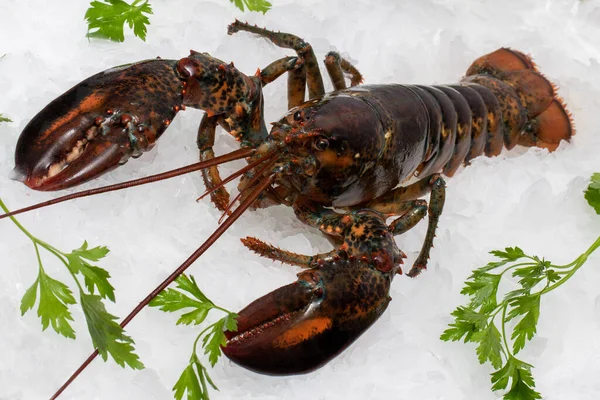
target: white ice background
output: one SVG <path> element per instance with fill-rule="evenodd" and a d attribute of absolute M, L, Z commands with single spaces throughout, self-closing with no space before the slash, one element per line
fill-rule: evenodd
<path fill-rule="evenodd" d="M 294 54 L 244 32 L 228 37 L 225 27 L 236 18 L 301 36 L 313 45 L 319 61 L 333 49 L 350 58 L 365 76 L 366 83 L 448 83 L 457 81 L 475 58 L 505 45 L 532 54 L 540 69 L 558 86 L 577 124 L 577 136 L 551 154 L 544 150 L 519 148 L 495 158 L 480 158 L 447 181 L 447 199 L 428 270 L 416 279 L 396 277 L 391 289 L 392 302 L 382 318 L 344 353 L 313 374 L 288 377 L 270 377 L 251 373 L 223 359 L 209 372 L 221 391 L 211 393 L 212 399 L 498 399 L 490 390 L 490 365 L 480 366 L 472 344 L 441 342 L 439 336 L 451 319 L 449 313 L 466 299 L 458 293 L 471 270 L 491 260 L 488 251 L 515 245 L 560 264 L 570 262 L 590 245 L 600 233 L 600 219 L 587 204 L 582 195 L 592 172 L 599 171 L 600 133 L 600 1 L 354 0 L 272 0 L 274 8 L 265 15 L 239 12 L 228 1 L 152 0 L 154 13 L 145 43 L 128 33 L 124 44 L 86 39 L 83 17 L 88 1 L 0 1 L 0 65 L 0 110 L 14 122 L 0 125 L 0 196 L 13 209 L 55 197 L 60 194 L 35 192 L 10 179 L 17 136 L 31 118 L 50 101 L 86 77 L 110 67 L 157 56 L 178 60 L 192 49 L 208 52 L 249 74 L 280 57 Z M 138 188 L 74 201 L 20 216 L 19 220 L 37 236 L 68 252 L 86 240 L 92 245 L 107 245 L 112 252 L 99 264 L 110 271 L 118 302 L 107 306 L 110 312 L 123 317 L 212 233 L 221 214 L 207 201 L 194 202 L 204 189 L 198 173 Z M 0 221 L 0 400 L 47 399 L 93 350 L 80 308 L 73 308 L 77 341 L 65 339 L 49 329 L 43 333 L 35 311 L 20 316 L 19 301 L 38 273 L 32 244 L 9 220 Z M 519 356 L 532 364 L 538 390 L 549 400 L 591 400 L 600 398 L 600 256 L 594 255 L 569 283 L 543 298 L 537 336 Z M 320 234 L 296 220 L 290 208 L 281 207 L 246 213 L 190 270 L 208 296 L 220 305 L 236 311 L 263 294 L 294 280 L 297 269 L 251 255 L 238 239 L 251 235 L 300 253 L 311 254 L 332 248 Z M 63 395 L 62 399 L 172 399 L 171 389 L 188 360 L 197 328 L 175 325 L 176 317 L 154 309 L 145 309 L 127 328 L 147 369 L 135 372 L 97 359 Z M 197 161 L 195 137 L 202 112 L 189 109 L 176 118 L 154 151 L 83 187 L 91 188 L 163 171 Z M 272 122 L 285 112 L 285 78 L 265 88 L 266 120 Z M 412 262 L 420 248 L 427 224 L 423 223 L 397 240 Z M 65 282 L 73 282 L 63 266 L 45 254 L 46 273 Z M 219 131 L 216 148 L 219 154 L 236 148 L 236 141 Z M 244 164 L 239 161 L 221 168 L 227 173 Z"/>

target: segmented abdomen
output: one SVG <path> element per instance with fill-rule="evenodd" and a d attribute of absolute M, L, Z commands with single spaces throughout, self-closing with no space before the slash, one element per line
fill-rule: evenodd
<path fill-rule="evenodd" d="M 470 67 L 465 78 L 459 84 L 431 86 L 406 86 L 422 100 L 429 118 L 428 142 L 423 161 L 416 171 L 420 177 L 439 172 L 452 176 L 460 165 L 482 154 L 493 156 L 499 155 L 504 145 L 508 150 L 517 145 L 545 147 L 551 151 L 557 148 L 561 140 L 568 140 L 574 133 L 572 121 L 561 100 L 556 94 L 554 85 L 539 73 L 531 60 L 521 53 L 503 48 L 478 59 Z"/>

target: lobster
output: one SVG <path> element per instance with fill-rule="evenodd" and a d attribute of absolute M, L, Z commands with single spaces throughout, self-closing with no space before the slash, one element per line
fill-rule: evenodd
<path fill-rule="evenodd" d="M 492 157 L 517 145 L 542 147 L 551 151 L 574 134 L 573 122 L 553 84 L 540 74 L 528 56 L 505 47 L 475 60 L 459 84 L 430 86 L 393 84 L 356 86 L 363 80 L 358 70 L 336 53 L 327 54 L 326 63 L 335 91 L 326 95 L 312 47 L 296 36 L 263 29 L 235 21 L 228 32 L 247 31 L 267 38 L 280 47 L 295 49 L 297 56 L 281 58 L 250 77 L 205 53 L 194 52 L 179 61 L 156 59 L 114 68 L 88 78 L 49 104 L 27 125 L 17 144 L 15 160 L 17 177 L 34 190 L 62 190 L 94 178 L 151 149 L 178 112 L 188 106 L 206 111 L 197 134 L 203 177 L 214 204 L 227 214 L 236 200 L 241 204 L 208 240 L 154 292 L 155 296 L 203 253 L 248 208 L 284 204 L 292 207 L 301 221 L 320 230 L 339 248 L 330 253 L 308 257 L 279 249 L 250 237 L 242 242 L 260 255 L 310 269 L 299 274 L 297 282 L 280 288 L 254 302 L 239 313 L 238 332 L 229 332 L 224 353 L 236 363 L 266 374 L 306 373 L 326 363 L 361 335 L 383 312 L 390 301 L 388 294 L 392 277 L 400 271 L 403 255 L 392 238 L 407 231 L 428 215 L 428 225 L 422 249 L 407 275 L 414 278 L 426 267 L 445 197 L 445 184 L 440 172 L 451 177 L 460 166 L 483 154 Z M 264 121 L 262 87 L 288 71 L 288 112 L 267 131 Z M 240 141 L 241 149 L 217 158 L 212 149 L 218 124 Z M 246 157 L 248 165 L 222 181 L 217 168 L 218 163 Z M 241 175 L 238 197 L 231 202 L 223 184 Z M 351 87 L 347 89 L 343 73 L 351 75 Z M 418 198 L 431 192 L 430 203 Z M 307 85 L 310 100 L 303 101 Z M 388 225 L 385 219 L 394 216 L 395 220 Z M 134 313 L 150 301 L 152 294 Z"/>

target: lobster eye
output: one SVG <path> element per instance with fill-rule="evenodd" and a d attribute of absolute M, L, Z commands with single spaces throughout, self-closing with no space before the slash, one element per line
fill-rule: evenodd
<path fill-rule="evenodd" d="M 293 114 L 293 119 L 298 122 L 303 120 L 303 112 L 299 110 Z"/>
<path fill-rule="evenodd" d="M 323 138 L 318 138 L 320 139 L 316 139 L 313 143 L 313 147 L 317 150 L 322 151 L 326 150 L 329 146 L 329 142 L 327 139 Z"/>

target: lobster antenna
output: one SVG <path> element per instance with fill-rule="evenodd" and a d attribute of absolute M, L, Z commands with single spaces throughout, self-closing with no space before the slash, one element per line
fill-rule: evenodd
<path fill-rule="evenodd" d="M 263 157 L 262 157 L 233 173 L 225 179 L 218 184 L 206 190 L 201 196 L 196 199 L 197 202 L 201 200 L 211 193 L 212 193 L 239 176 L 245 173 L 255 167 L 259 165 L 264 161 L 272 157 L 276 153 L 276 148 L 266 153 Z M 272 164 L 273 160 L 268 164 Z"/>
<path fill-rule="evenodd" d="M 231 201 L 221 216 L 218 222 L 221 223 L 224 219 L 229 213 L 234 204 L 240 199 L 243 194 L 249 190 L 245 188 L 250 188 L 261 178 L 263 173 L 276 162 L 277 158 L 273 158 L 267 162 L 256 172 L 254 177 L 247 184 L 244 189 L 240 190 L 236 197 Z M 267 191 L 268 189 L 271 187 L 267 187 Z"/>
<path fill-rule="evenodd" d="M 66 201 L 78 198 L 124 189 L 171 178 L 231 161 L 247 157 L 252 154 L 255 150 L 250 148 L 236 150 L 224 155 L 176 169 L 142 178 L 132 180 L 99 188 L 92 189 L 70 194 L 7 213 L 0 216 L 1 219 Z"/>
<path fill-rule="evenodd" d="M 119 325 L 123 328 L 146 306 L 161 292 L 165 289 L 202 255 L 242 214 L 261 194 L 267 187 L 273 183 L 275 176 L 271 175 L 252 190 L 246 199 L 232 213 L 223 224 L 218 226 L 211 236 L 170 275 L 133 309 L 130 313 Z M 96 357 L 99 353 L 96 349 L 56 392 L 50 400 L 56 399 L 76 378 Z"/>

